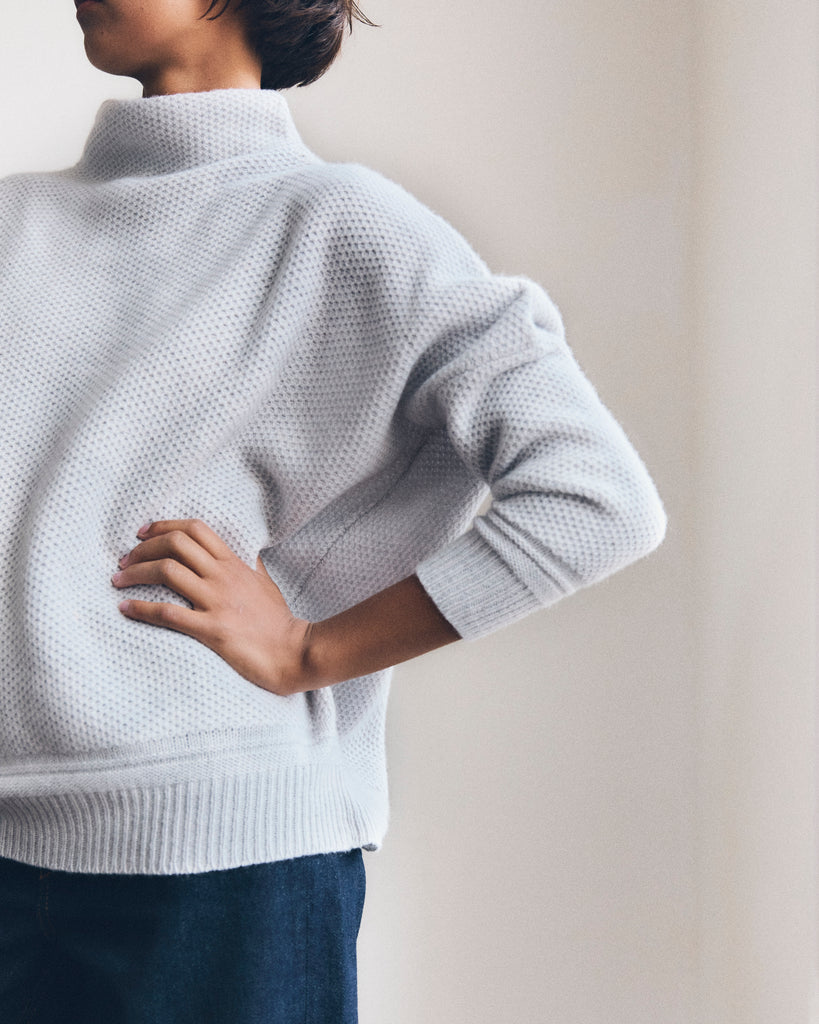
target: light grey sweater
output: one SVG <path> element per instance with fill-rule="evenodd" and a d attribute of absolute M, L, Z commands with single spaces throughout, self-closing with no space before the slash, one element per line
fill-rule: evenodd
<path fill-rule="evenodd" d="M 655 487 L 637 454 L 566 346 L 560 316 L 543 290 L 526 278 L 493 276 L 457 232 L 398 186 L 364 167 L 322 162 L 301 143 L 281 94 L 235 89 L 103 102 L 78 165 L 59 172 L 12 175 L 0 181 L 0 446 L 0 855 L 55 869 L 123 873 L 188 873 L 381 843 L 388 818 L 384 730 L 389 671 L 284 698 L 255 687 L 190 636 L 127 619 L 116 608 L 124 596 L 185 602 L 161 586 L 113 589 L 109 578 L 143 522 L 164 518 L 202 518 L 251 566 L 259 553 L 298 617 L 326 618 L 416 571 L 440 611 L 467 640 L 489 633 L 643 557 L 662 541 L 667 520 Z M 472 522 L 489 487 L 492 508 Z"/>

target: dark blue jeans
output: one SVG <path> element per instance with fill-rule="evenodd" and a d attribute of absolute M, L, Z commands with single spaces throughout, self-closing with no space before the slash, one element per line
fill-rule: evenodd
<path fill-rule="evenodd" d="M 0 1021 L 4 1024 L 353 1024 L 357 1021 L 356 942 L 364 902 L 365 882 L 362 852 L 358 850 L 191 875 L 88 875 L 45 870 L 0 858 Z"/>

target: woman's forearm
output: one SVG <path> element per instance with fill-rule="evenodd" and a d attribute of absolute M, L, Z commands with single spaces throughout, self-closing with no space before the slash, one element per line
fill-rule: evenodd
<path fill-rule="evenodd" d="M 305 632 L 302 661 L 303 679 L 293 685 L 299 689 L 312 689 L 370 673 L 407 660 L 460 639 L 458 632 L 443 616 L 426 592 L 417 577 L 413 575 L 364 600 L 360 603 L 328 619 L 309 624 Z"/>

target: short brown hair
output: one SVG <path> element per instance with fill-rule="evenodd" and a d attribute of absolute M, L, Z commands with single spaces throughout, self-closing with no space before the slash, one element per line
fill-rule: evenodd
<path fill-rule="evenodd" d="M 312 83 L 328 69 L 340 50 L 345 28 L 352 29 L 353 19 L 373 27 L 372 22 L 362 13 L 355 0 L 239 0 L 236 11 L 246 8 L 250 37 L 262 62 L 261 88 L 278 90 Z M 221 17 L 233 0 L 223 0 L 222 9 L 210 19 Z M 203 17 L 207 17 L 220 0 L 212 0 Z"/>

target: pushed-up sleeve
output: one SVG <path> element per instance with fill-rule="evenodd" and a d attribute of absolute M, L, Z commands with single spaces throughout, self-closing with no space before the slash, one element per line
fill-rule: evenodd
<path fill-rule="evenodd" d="M 650 553 L 663 541 L 667 521 L 662 502 L 641 458 L 582 371 L 566 341 L 560 314 L 544 290 L 527 278 L 493 276 L 487 272 L 457 280 L 429 282 L 418 302 L 417 328 L 426 336 L 407 391 L 405 414 L 414 424 L 444 432 L 460 458 L 491 489 L 491 504 L 466 533 L 422 561 L 415 570 L 428 595 L 464 639 L 477 638 L 517 620 L 611 574 Z"/>

